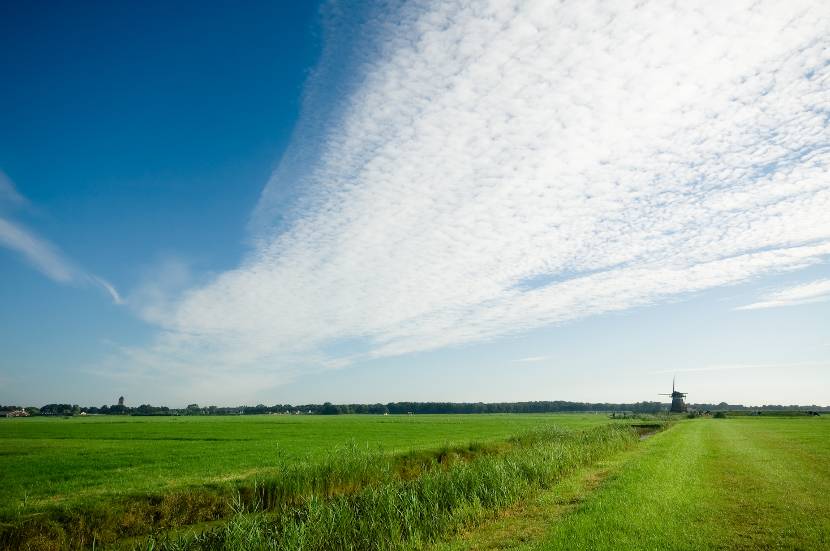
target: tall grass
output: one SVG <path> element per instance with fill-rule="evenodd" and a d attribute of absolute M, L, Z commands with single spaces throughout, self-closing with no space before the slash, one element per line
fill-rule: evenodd
<path fill-rule="evenodd" d="M 349 492 L 328 493 L 324 492 L 301 496 L 295 493 L 283 494 L 284 487 L 261 485 L 254 494 L 262 501 L 254 501 L 252 507 L 245 507 L 245 498 L 240 498 L 233 517 L 220 528 L 173 538 L 149 538 L 134 549 L 147 551 L 244 550 L 384 550 L 417 548 L 461 527 L 477 522 L 489 511 L 507 506 L 528 493 L 548 486 L 570 471 L 633 445 L 638 439 L 637 432 L 629 426 L 611 425 L 581 432 L 542 431 L 513 438 L 503 449 L 485 449 L 466 458 L 461 454 L 452 462 L 440 462 L 422 470 L 419 476 L 406 479 L 394 476 L 394 469 L 376 471 L 373 462 L 360 463 L 363 473 L 384 474 L 373 483 Z M 348 471 L 334 468 L 330 471 L 340 482 L 357 480 Z M 325 482 L 314 480 L 323 489 L 330 488 Z M 293 500 L 274 499 L 289 494 Z"/>
<path fill-rule="evenodd" d="M 583 431 L 548 429 L 527 432 L 499 442 L 478 443 L 393 455 L 351 444 L 337 449 L 323 463 L 281 462 L 278 475 L 250 482 L 228 483 L 155 496 L 130 496 L 118 503 L 91 503 L 69 509 L 56 508 L 46 513 L 0 519 L 0 549 L 62 550 L 87 548 L 152 533 L 159 534 L 204 522 L 228 519 L 221 527 L 180 537 L 148 536 L 136 549 L 161 550 L 198 549 L 394 549 L 414 547 L 481 517 L 483 512 L 505 506 L 531 489 L 544 487 L 569 471 L 637 442 L 637 431 L 629 425 L 610 424 Z"/>

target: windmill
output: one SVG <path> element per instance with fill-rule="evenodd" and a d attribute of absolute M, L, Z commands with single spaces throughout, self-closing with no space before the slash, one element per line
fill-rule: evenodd
<path fill-rule="evenodd" d="M 684 403 L 684 399 L 688 394 L 675 390 L 675 379 L 673 376 L 672 394 L 666 394 L 664 393 L 659 395 L 671 396 L 672 400 L 670 410 L 670 412 L 678 413 L 682 413 L 686 411 L 686 404 Z"/>

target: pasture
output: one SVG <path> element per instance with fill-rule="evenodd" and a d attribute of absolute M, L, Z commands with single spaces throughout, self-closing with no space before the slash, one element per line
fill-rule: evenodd
<path fill-rule="evenodd" d="M 32 419 L 3 424 L 3 449 L 2 492 L 15 501 L 5 509 L 0 548 L 75 549 L 104 544 L 122 549 L 185 550 L 463 549 L 820 549 L 830 545 L 830 418 L 784 417 L 675 418 L 673 424 L 653 426 L 659 431 L 641 440 L 630 420 L 613 421 L 602 415 L 530 415 L 289 417 Z M 82 461 L 90 450 L 116 452 L 101 461 L 101 472 Z M 43 487 L 20 500 L 19 494 L 29 476 Z M 49 453 L 62 449 L 71 451 L 48 472 Z M 24 451 L 41 467 L 27 467 L 13 458 Z"/>
<path fill-rule="evenodd" d="M 329 416 L 288 416 L 284 415 L 157 417 L 101 416 L 61 418 L 0 419 L 0 503 L 15 507 L 25 502 L 28 507 L 149 492 L 173 491 L 188 487 L 274 474 L 285 462 L 318 462 L 339 448 L 351 443 L 372 452 L 392 453 L 498 440 L 525 431 L 551 425 L 575 428 L 594 426 L 608 421 L 604 415 L 580 414 L 499 415 Z"/>
<path fill-rule="evenodd" d="M 173 528 L 225 517 L 232 507 L 234 497 L 245 493 L 248 500 L 264 499 L 276 507 L 314 494 L 326 497 L 402 476 L 412 477 L 452 454 L 469 456 L 500 451 L 509 436 L 558 427 L 558 431 L 575 431 L 610 423 L 605 415 L 542 414 L 530 415 L 313 416 L 155 417 L 96 417 L 5 419 L 0 425 L 0 489 L 3 505 L 2 532 L 10 549 L 45 532 L 64 541 L 69 548 L 89 543 L 90 537 L 102 542 L 161 528 Z M 264 488 L 268 487 L 267 496 L 251 493 Z"/>

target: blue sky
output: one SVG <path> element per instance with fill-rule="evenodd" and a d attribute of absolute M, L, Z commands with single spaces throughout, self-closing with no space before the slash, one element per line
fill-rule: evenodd
<path fill-rule="evenodd" d="M 0 172 L 0 403 L 110 403 L 122 393 L 134 404 L 357 402 L 404 400 L 480 401 L 548 399 L 631 401 L 655 399 L 675 375 L 691 401 L 828 404 L 830 383 L 830 200 L 828 124 L 830 117 L 830 10 L 820 2 L 707 4 L 697 11 L 655 3 L 608 6 L 519 2 L 487 7 L 445 3 L 331 3 L 259 3 L 241 11 L 228 3 L 111 5 L 5 5 L 0 15 Z"/>

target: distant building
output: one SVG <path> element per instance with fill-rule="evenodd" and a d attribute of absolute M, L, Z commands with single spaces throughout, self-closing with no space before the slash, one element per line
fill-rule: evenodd
<path fill-rule="evenodd" d="M 124 398 L 122 395 L 118 400 L 118 405 L 120 406 L 124 406 Z"/>
<path fill-rule="evenodd" d="M 5 416 L 8 417 L 27 417 L 31 415 L 26 411 L 22 409 L 20 410 L 6 412 Z"/>

